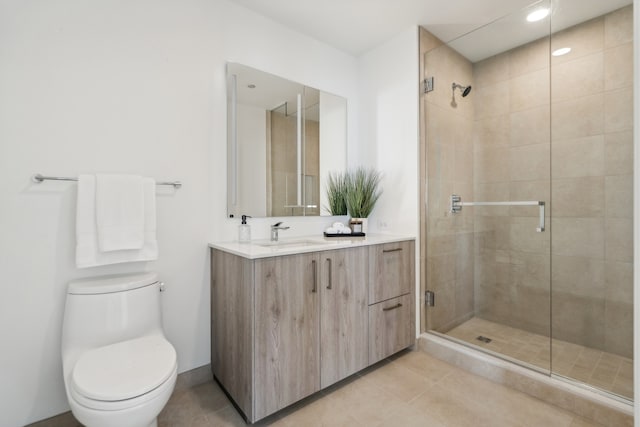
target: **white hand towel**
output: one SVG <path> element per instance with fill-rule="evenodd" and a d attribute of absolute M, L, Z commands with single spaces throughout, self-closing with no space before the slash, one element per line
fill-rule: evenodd
<path fill-rule="evenodd" d="M 156 188 L 154 179 L 148 178 L 143 178 L 144 211 L 144 246 L 140 249 L 103 252 L 99 251 L 96 218 L 96 180 L 94 175 L 80 175 L 78 182 L 78 190 L 76 222 L 76 264 L 78 268 L 84 268 L 117 263 L 154 260 L 158 258 L 158 246 L 156 238 L 156 218 L 155 195 Z"/>
<path fill-rule="evenodd" d="M 102 252 L 107 252 L 120 250 L 141 249 L 144 243 L 144 226 L 145 212 L 142 177 L 130 175 L 96 175 L 96 217 L 99 247 Z"/>

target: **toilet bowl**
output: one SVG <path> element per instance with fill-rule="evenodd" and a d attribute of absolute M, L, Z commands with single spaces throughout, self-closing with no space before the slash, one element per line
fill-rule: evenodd
<path fill-rule="evenodd" d="M 69 283 L 63 326 L 62 355 L 65 386 L 68 400 L 72 411 L 77 420 L 89 427 L 145 427 L 157 425 L 156 418 L 171 396 L 177 378 L 177 362 L 175 349 L 165 338 L 161 326 L 160 297 L 161 285 L 155 273 L 120 276 L 108 276 Z"/>

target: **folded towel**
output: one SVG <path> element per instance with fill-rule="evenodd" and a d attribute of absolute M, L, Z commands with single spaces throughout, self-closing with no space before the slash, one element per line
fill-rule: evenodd
<path fill-rule="evenodd" d="M 144 243 L 142 248 L 104 252 L 99 249 L 96 219 L 96 178 L 92 175 L 80 175 L 78 185 L 76 224 L 76 264 L 78 268 L 83 268 L 117 263 L 154 260 L 158 258 L 158 247 L 156 236 L 155 181 L 150 178 L 142 178 L 144 213 Z"/>
<path fill-rule="evenodd" d="M 96 219 L 99 247 L 102 252 L 133 249 L 142 249 L 144 242 L 144 214 L 145 210 L 143 192 L 142 177 L 130 175 L 96 175 Z"/>
<path fill-rule="evenodd" d="M 351 229 L 347 227 L 337 228 L 333 227 L 326 228 L 325 233 L 330 234 L 349 234 L 351 233 Z"/>

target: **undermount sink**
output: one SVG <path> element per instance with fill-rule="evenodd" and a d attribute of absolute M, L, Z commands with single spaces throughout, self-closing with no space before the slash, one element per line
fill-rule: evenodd
<path fill-rule="evenodd" d="M 262 243 L 257 244 L 258 246 L 270 248 L 287 248 L 307 246 L 325 245 L 330 243 L 328 242 L 317 240 L 304 240 L 293 240 L 273 241 Z"/>

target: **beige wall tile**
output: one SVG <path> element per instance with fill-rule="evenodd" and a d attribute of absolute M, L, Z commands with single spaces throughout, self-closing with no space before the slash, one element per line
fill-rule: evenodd
<path fill-rule="evenodd" d="M 499 116 L 489 117 L 474 121 L 473 135 L 472 137 L 474 146 L 474 150 L 489 149 L 509 146 L 510 142 L 510 133 L 508 115 Z"/>
<path fill-rule="evenodd" d="M 603 217 L 605 213 L 605 178 L 601 176 L 599 177 L 584 177 L 578 178 L 556 179 L 552 180 L 552 198 L 553 202 L 551 213 L 552 217 L 569 217 L 580 218 Z"/>
<path fill-rule="evenodd" d="M 559 291 L 567 294 L 578 295 L 594 298 L 601 298 L 605 293 L 605 263 L 603 259 L 558 255 L 553 255 L 552 260 L 553 269 L 552 274 L 552 287 L 554 291 Z"/>
<path fill-rule="evenodd" d="M 633 173 L 633 130 L 607 134 L 605 136 L 605 175 L 629 174 Z"/>
<path fill-rule="evenodd" d="M 506 201 L 510 200 L 510 191 L 508 182 L 499 182 L 495 183 L 477 183 L 474 191 L 475 201 Z M 509 209 L 501 206 L 485 206 L 474 210 L 475 216 L 509 216 Z"/>
<path fill-rule="evenodd" d="M 605 248 L 604 239 L 605 233 L 604 228 L 604 218 L 558 218 L 552 217 L 551 222 L 551 230 L 553 234 L 552 245 L 552 255 L 578 256 L 592 258 L 604 258 Z"/>
<path fill-rule="evenodd" d="M 428 165 L 428 178 L 445 181 L 453 181 L 456 173 L 455 160 L 455 149 L 451 144 L 437 143 L 430 143 L 428 149 Z"/>
<path fill-rule="evenodd" d="M 473 92 L 474 94 L 473 99 L 475 115 L 476 120 L 482 119 L 490 117 L 503 116 L 509 113 L 509 95 L 510 85 L 508 81 L 503 81 L 490 85 L 476 85 Z"/>
<path fill-rule="evenodd" d="M 605 16 L 604 33 L 604 44 L 606 48 L 630 42 L 633 40 L 633 8 L 631 4 Z"/>
<path fill-rule="evenodd" d="M 569 54 L 557 57 L 552 57 L 552 66 L 568 61 L 603 50 L 604 46 L 604 18 L 600 17 L 587 22 L 556 33 L 552 36 L 551 43 L 551 51 L 565 47 L 571 47 L 571 51 Z"/>
<path fill-rule="evenodd" d="M 527 252 L 531 252 L 539 254 L 545 254 L 549 253 L 550 233 L 540 233 L 535 231 L 538 224 L 538 219 L 527 217 L 512 217 L 510 220 L 511 224 L 510 229 L 510 246 L 514 251 Z"/>
<path fill-rule="evenodd" d="M 552 175 L 554 179 L 565 178 L 595 176 L 600 176 L 604 175 L 605 167 L 605 139 L 604 135 L 597 135 L 567 140 L 554 140 L 552 146 Z"/>
<path fill-rule="evenodd" d="M 456 253 L 450 254 L 434 256 L 427 256 L 427 284 L 429 289 L 441 291 L 444 284 L 454 281 L 456 276 Z"/>
<path fill-rule="evenodd" d="M 632 262 L 633 258 L 633 220 L 630 218 L 607 218 L 605 225 L 605 242 L 606 250 L 605 252 L 606 260 L 610 261 L 615 260 L 615 261 Z"/>
<path fill-rule="evenodd" d="M 581 137 L 601 134 L 604 130 L 604 94 L 596 94 L 573 100 L 555 103 L 551 107 L 552 124 L 551 129 L 552 141 L 571 139 Z"/>
<path fill-rule="evenodd" d="M 601 51 L 559 64 L 554 64 L 551 68 L 551 100 L 555 102 L 573 99 L 602 92 L 604 89 L 604 55 Z"/>
<path fill-rule="evenodd" d="M 442 45 L 444 43 L 431 33 L 420 26 L 419 31 L 419 35 L 420 51 L 423 53 L 429 51 Z"/>
<path fill-rule="evenodd" d="M 623 175 L 609 176 L 605 177 L 606 215 L 609 218 L 633 218 L 633 175 Z"/>
<path fill-rule="evenodd" d="M 532 288 L 548 293 L 550 289 L 551 270 L 550 269 L 550 253 L 539 254 L 524 252 L 510 251 L 510 260 L 513 282 L 513 286 Z"/>
<path fill-rule="evenodd" d="M 550 77 L 548 68 L 538 70 L 512 78 L 509 82 L 509 102 L 510 112 L 514 112 L 541 106 L 548 105 L 550 96 L 549 91 Z"/>
<path fill-rule="evenodd" d="M 492 149 L 479 151 L 475 152 L 474 173 L 475 181 L 479 183 L 500 182 L 509 181 L 510 168 L 509 164 L 510 158 L 510 149 L 506 148 L 500 148 L 496 149 Z"/>
<path fill-rule="evenodd" d="M 522 181 L 543 180 L 548 179 L 550 171 L 550 149 L 549 144 L 536 144 L 511 148 L 509 160 L 510 164 L 510 177 L 512 181 Z"/>
<path fill-rule="evenodd" d="M 605 264 L 605 273 L 606 295 L 608 300 L 619 302 L 628 302 L 633 300 L 633 264 L 630 262 L 606 261 Z"/>
<path fill-rule="evenodd" d="M 489 85 L 508 80 L 510 76 L 509 71 L 509 52 L 499 54 L 473 64 L 473 73 L 476 84 L 484 86 Z"/>
<path fill-rule="evenodd" d="M 595 299 L 574 294 L 570 294 L 554 290 L 552 296 L 552 329 L 555 340 L 556 339 L 572 342 L 598 349 L 603 348 L 605 335 L 605 326 L 603 321 L 605 313 L 605 300 Z M 593 365 L 589 363 L 589 369 Z"/>
<path fill-rule="evenodd" d="M 520 76 L 540 70 L 548 69 L 549 65 L 549 49 L 550 43 L 549 38 L 546 37 L 532 42 L 509 51 L 509 77 L 513 79 Z"/>
<path fill-rule="evenodd" d="M 624 88 L 604 93 L 604 108 L 605 116 L 604 118 L 605 132 L 610 133 L 633 129 L 633 91 L 629 88 Z"/>
<path fill-rule="evenodd" d="M 550 109 L 549 105 L 545 105 L 515 112 L 512 112 L 509 116 L 509 130 L 510 144 L 514 146 L 545 143 L 549 143 L 550 139 Z"/>
<path fill-rule="evenodd" d="M 607 333 L 605 336 L 605 344 L 604 348 L 609 352 L 630 358 L 633 358 L 633 305 L 632 300 L 621 302 L 606 300 L 604 322 Z"/>
<path fill-rule="evenodd" d="M 604 79 L 605 89 L 609 90 L 633 86 L 633 43 L 626 43 L 621 45 L 607 49 L 604 53 Z"/>

